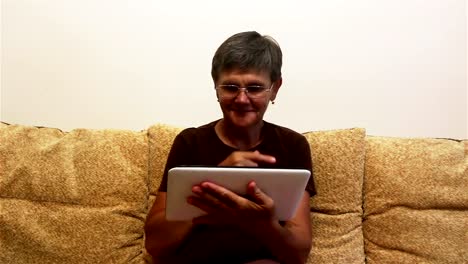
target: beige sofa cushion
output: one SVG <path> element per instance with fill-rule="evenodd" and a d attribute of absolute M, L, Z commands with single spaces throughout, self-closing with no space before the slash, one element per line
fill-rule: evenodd
<path fill-rule="evenodd" d="M 440 139 L 414 139 L 375 137 L 368 137 L 366 151 L 366 171 L 364 183 L 364 218 L 363 229 L 364 233 L 367 259 L 368 263 L 468 263 L 468 141 L 459 141 Z"/>
<path fill-rule="evenodd" d="M 313 170 L 317 193 L 311 200 L 312 248 L 308 263 L 365 263 L 362 229 L 362 189 L 364 168 L 365 130 L 357 128 L 329 131 L 308 132 L 304 134 L 310 143 L 313 162 Z"/>
<path fill-rule="evenodd" d="M 156 124 L 148 128 L 149 152 L 149 159 L 150 195 L 150 204 L 153 203 L 158 191 L 159 186 L 161 182 L 166 162 L 168 156 L 174 140 L 178 133 L 182 131 L 182 128 L 177 127 L 164 124 Z"/>
<path fill-rule="evenodd" d="M 147 171 L 148 157 L 146 132 L 80 129 L 65 133 L 56 129 L 1 124 L 0 130 L 0 263 L 143 263 L 143 226 L 147 210 L 148 178 Z"/>
<path fill-rule="evenodd" d="M 308 263 L 359 263 L 364 263 L 364 257 L 363 240 L 361 227 L 362 205 L 362 184 L 364 163 L 365 129 L 346 129 L 342 130 L 304 133 L 312 148 L 314 174 L 318 195 L 311 200 L 313 233 L 313 248 Z M 148 133 L 150 148 L 150 162 L 151 192 L 154 198 L 161 180 L 165 163 L 173 140 L 182 129 L 161 124 L 157 124 L 148 129 Z"/>

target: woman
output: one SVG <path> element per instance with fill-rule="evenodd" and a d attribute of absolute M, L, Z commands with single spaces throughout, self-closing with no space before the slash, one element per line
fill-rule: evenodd
<path fill-rule="evenodd" d="M 264 121 L 263 116 L 270 102 L 274 102 L 282 82 L 281 72 L 282 54 L 280 47 L 271 37 L 263 36 L 256 32 L 242 32 L 229 37 L 218 49 L 213 58 L 211 71 L 219 104 L 223 113 L 223 118 L 197 128 L 188 128 L 181 132 L 175 139 L 168 158 L 158 196 L 148 216 L 145 228 L 146 236 L 146 247 L 157 263 L 305 263 L 311 246 L 311 235 L 309 213 L 309 198 L 316 193 L 311 176 L 295 216 L 287 221 L 281 222 L 274 218 L 274 201 L 259 189 L 254 181 L 246 186 L 248 195 L 244 198 L 223 187 L 206 181 L 192 187 L 193 195 L 186 201 L 208 213 L 187 222 L 170 222 L 165 220 L 165 212 L 167 177 L 168 170 L 174 167 L 184 165 L 265 167 L 282 168 L 299 168 L 312 170 L 310 151 L 308 143 L 302 135 L 289 129 Z"/>

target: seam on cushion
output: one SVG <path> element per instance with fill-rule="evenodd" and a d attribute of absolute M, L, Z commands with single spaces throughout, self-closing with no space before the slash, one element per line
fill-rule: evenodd
<path fill-rule="evenodd" d="M 351 215 L 356 215 L 361 216 L 360 212 L 356 211 L 347 212 L 339 213 L 331 212 L 327 212 L 316 210 L 311 210 L 310 212 L 315 214 L 319 214 L 333 216 Z M 362 216 L 361 218 L 361 224 L 362 222 Z"/>
<path fill-rule="evenodd" d="M 369 253 L 370 251 L 368 247 L 368 243 L 377 244 L 367 238 L 368 237 L 366 233 L 367 229 L 365 227 L 365 222 L 368 216 L 367 214 L 368 214 L 366 210 L 365 211 L 366 205 L 367 198 L 366 200 L 366 188 L 365 188 L 367 180 L 367 168 L 368 156 L 367 158 L 369 145 L 368 139 L 373 137 L 375 136 L 365 135 L 364 146 L 364 152 L 365 152 L 363 165 L 364 164 L 363 176 L 362 197 L 362 212 L 363 214 L 361 218 L 362 222 L 362 233 L 364 245 L 363 249 L 364 251 L 365 259 L 365 263 L 369 263 Z M 365 241 L 367 240 L 368 242 Z"/>
<path fill-rule="evenodd" d="M 146 210 L 145 215 L 147 216 L 149 212 L 150 208 L 149 207 L 149 202 L 151 190 L 151 177 L 150 173 L 151 167 L 151 150 L 150 129 L 147 129 L 146 131 L 147 147 L 147 165 L 146 184 L 147 190 L 146 194 L 146 198 L 145 202 L 146 202 L 145 208 Z"/>
<path fill-rule="evenodd" d="M 62 130 L 62 129 L 57 128 L 53 127 L 38 126 L 34 126 L 35 128 L 40 129 L 50 129 L 57 130 L 64 134 L 67 134 L 67 132 Z"/>
<path fill-rule="evenodd" d="M 361 218 L 363 223 L 364 221 L 364 216 L 366 215 L 365 210 L 365 204 L 366 198 L 365 200 L 366 195 L 365 190 L 366 181 L 367 177 L 366 178 L 367 172 L 367 153 L 368 147 L 367 136 L 366 132 L 364 136 L 363 149 L 363 159 L 364 159 L 362 163 L 363 167 L 362 170 L 363 174 L 362 176 L 361 197 L 362 203 L 361 201 L 362 212 L 362 216 Z"/>
<path fill-rule="evenodd" d="M 383 208 L 367 215 L 366 218 L 372 218 L 375 216 L 385 215 L 386 214 L 393 210 L 398 209 L 405 208 L 403 209 L 408 209 L 411 211 L 435 211 L 456 212 L 466 212 L 467 210 L 467 206 L 455 207 L 428 207 L 424 208 L 407 205 L 401 204 L 393 204 L 395 205 L 390 205 L 385 208 Z"/>
<path fill-rule="evenodd" d="M 454 141 L 459 143 L 463 141 L 463 139 L 459 139 L 449 138 L 434 138 L 436 139 L 445 140 L 449 140 Z"/>
<path fill-rule="evenodd" d="M 409 250 L 400 249 L 395 247 L 391 247 L 385 246 L 376 242 L 376 241 L 369 239 L 371 238 L 366 237 L 367 243 L 370 243 L 377 247 L 381 250 L 388 251 L 394 251 L 401 252 L 401 253 L 419 257 L 420 258 L 427 259 L 430 257 L 423 254 L 418 253 L 420 252 L 416 252 Z M 366 253 L 366 260 L 367 258 L 367 251 Z M 376 249 L 372 250 L 375 251 L 375 250 Z"/>
<path fill-rule="evenodd" d="M 361 208 L 362 213 L 361 218 L 361 233 L 363 244 L 364 262 L 367 263 L 369 262 L 368 257 L 369 250 L 366 244 L 366 237 L 364 224 L 366 216 L 365 205 L 366 201 L 366 197 L 365 188 L 367 177 L 366 178 L 367 172 L 367 165 L 368 143 L 368 136 L 366 131 L 364 131 L 363 148 L 363 158 L 362 167 L 363 165 L 362 171 L 363 175 L 362 176 L 361 197 Z"/>
<path fill-rule="evenodd" d="M 128 260 L 127 259 L 128 263 L 135 263 L 135 261 L 139 261 L 139 260 L 144 258 L 144 253 L 143 251 L 139 251 L 139 252 L 134 255 L 135 256 L 130 256 Z"/>
<path fill-rule="evenodd" d="M 141 241 L 140 246 L 140 253 L 129 261 L 130 262 L 141 256 L 143 260 L 145 255 L 146 249 L 146 231 L 145 233 L 146 220 L 151 209 L 150 207 L 151 187 L 152 182 L 151 181 L 151 174 L 150 172 L 152 168 L 151 165 L 152 158 L 151 157 L 151 144 L 150 129 L 152 128 L 148 128 L 146 131 L 147 149 L 147 166 L 146 185 L 147 189 L 146 190 L 145 209 L 146 209 L 145 213 L 145 217 L 143 227 L 143 232 Z"/>
<path fill-rule="evenodd" d="M 373 135 L 367 135 L 367 137 L 372 138 L 381 138 L 398 139 L 402 139 L 409 140 L 407 139 L 426 140 L 430 139 L 441 140 L 446 140 L 458 142 L 460 143 L 461 142 L 468 140 L 468 137 L 467 139 L 457 138 L 453 138 L 435 137 L 429 137 L 419 136 L 421 137 L 415 136 L 391 136 Z"/>
<path fill-rule="evenodd" d="M 364 229 L 364 214 L 365 216 L 364 207 L 365 198 L 364 187 L 364 183 L 366 178 L 366 174 L 367 146 L 367 133 L 366 129 L 363 129 L 362 141 L 361 146 L 361 159 L 362 157 L 361 166 L 361 197 L 360 228 L 360 237 L 362 245 L 361 253 L 362 253 L 364 257 L 363 261 L 367 264 L 367 253 L 365 240 Z"/>
<path fill-rule="evenodd" d="M 1 123 L 5 124 L 9 126 L 16 126 L 26 128 L 42 129 L 47 129 L 56 130 L 64 134 L 68 134 L 68 131 L 66 131 L 62 129 L 55 127 L 44 126 L 30 125 L 15 124 L 11 124 L 6 122 L 1 121 Z"/>
<path fill-rule="evenodd" d="M 119 206 L 123 204 L 133 204 L 133 203 L 137 204 L 137 202 L 126 202 L 122 203 L 122 202 L 114 204 L 115 205 L 92 205 L 79 203 L 63 202 L 55 201 L 37 200 L 21 198 L 16 197 L 12 197 L 0 196 L 1 199 L 10 200 L 15 200 L 32 202 L 36 203 L 47 204 L 52 204 L 63 205 L 76 206 L 94 208 L 103 208 L 114 207 Z"/>

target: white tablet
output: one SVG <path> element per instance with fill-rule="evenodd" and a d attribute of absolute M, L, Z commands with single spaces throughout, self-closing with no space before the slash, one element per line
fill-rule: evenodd
<path fill-rule="evenodd" d="M 303 169 L 284 169 L 262 168 L 230 167 L 176 167 L 169 170 L 168 177 L 166 208 L 166 219 L 170 221 L 186 221 L 206 213 L 200 209 L 187 203 L 186 198 L 192 195 L 192 187 L 204 181 L 209 181 L 222 186 L 240 195 L 245 195 L 247 184 L 252 180 L 256 182 L 259 188 L 274 200 L 277 218 L 281 221 L 287 220 L 293 217 L 305 190 L 308 181 L 310 176 L 310 171 Z"/>

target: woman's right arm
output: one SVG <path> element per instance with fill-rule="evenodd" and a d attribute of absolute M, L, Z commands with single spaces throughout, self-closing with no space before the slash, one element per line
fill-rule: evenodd
<path fill-rule="evenodd" d="M 157 197 L 147 217 L 145 225 L 145 236 L 146 234 L 145 245 L 146 249 L 151 256 L 156 259 L 164 259 L 173 256 L 175 251 L 185 238 L 192 228 L 192 221 L 167 221 L 165 216 L 166 196 L 166 192 L 158 192 Z"/>
<path fill-rule="evenodd" d="M 145 245 L 147 252 L 157 259 L 163 257 L 173 256 L 175 252 L 192 228 L 192 221 L 185 222 L 181 221 L 167 221 L 165 213 L 166 205 L 167 177 L 168 169 L 181 165 L 187 165 L 194 164 L 192 151 L 193 146 L 189 143 L 195 141 L 191 139 L 193 132 L 187 129 L 177 135 L 175 138 L 168 156 L 162 179 L 156 199 L 146 219 L 145 228 Z"/>

